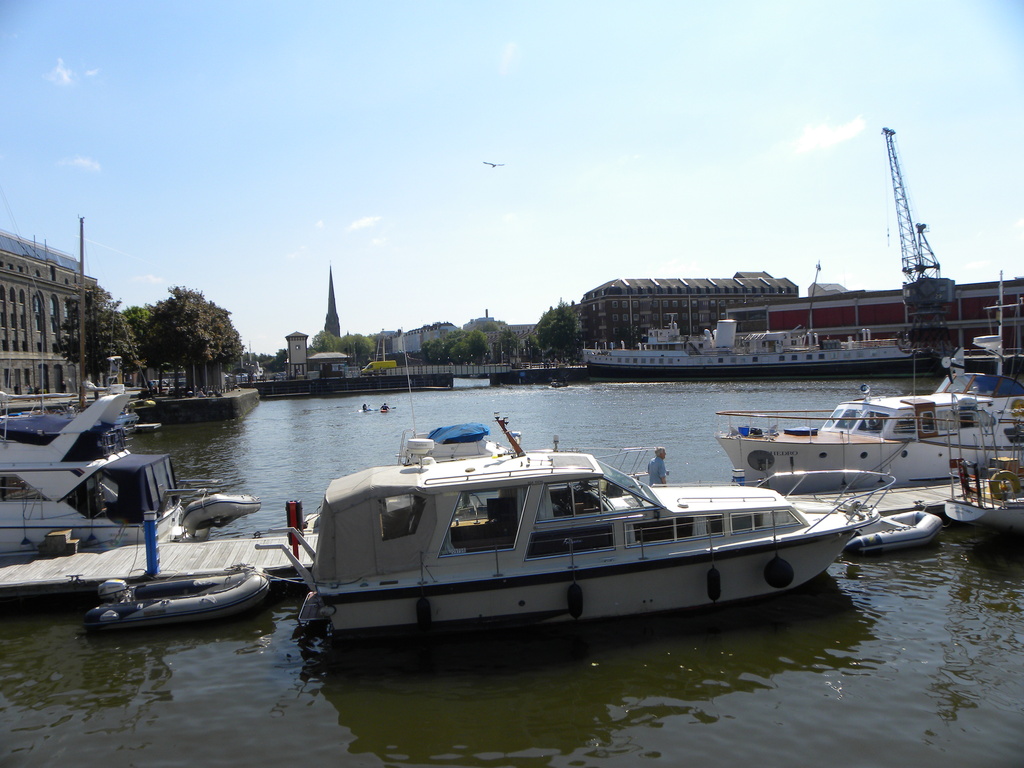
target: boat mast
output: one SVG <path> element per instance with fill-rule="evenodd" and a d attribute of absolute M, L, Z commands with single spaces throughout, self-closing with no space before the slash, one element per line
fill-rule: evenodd
<path fill-rule="evenodd" d="M 818 281 L 821 267 L 819 259 L 816 266 L 815 279 L 811 286 L 810 291 L 808 307 L 808 344 L 813 344 L 813 305 L 814 297 L 817 293 Z"/>
<path fill-rule="evenodd" d="M 85 285 L 84 258 L 84 217 L 80 217 L 80 271 L 79 294 L 80 301 L 79 312 L 79 407 L 84 410 L 85 406 Z"/>

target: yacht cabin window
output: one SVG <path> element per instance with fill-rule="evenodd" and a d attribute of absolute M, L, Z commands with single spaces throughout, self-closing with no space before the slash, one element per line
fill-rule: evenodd
<path fill-rule="evenodd" d="M 883 430 L 888 413 L 873 411 L 868 411 L 863 414 L 863 420 L 858 427 L 858 431 L 873 433 L 879 433 Z"/>
<path fill-rule="evenodd" d="M 463 554 L 514 548 L 521 512 L 527 496 L 527 488 L 484 489 L 465 491 L 459 494 L 441 551 L 441 555 Z"/>
<path fill-rule="evenodd" d="M 632 546 L 647 545 L 696 538 L 705 538 L 711 536 L 721 536 L 724 532 L 724 519 L 722 514 L 709 514 L 707 515 L 682 515 L 650 521 L 638 522 L 627 526 L 628 545 Z"/>
<path fill-rule="evenodd" d="M 380 514 L 381 541 L 387 541 L 415 534 L 422 516 L 425 505 L 425 501 L 422 497 L 410 493 L 381 499 L 383 508 Z"/>
<path fill-rule="evenodd" d="M 570 482 L 550 484 L 546 486 L 538 514 L 538 521 L 569 518 L 638 509 L 651 504 L 647 500 L 602 477 L 584 479 Z"/>
<path fill-rule="evenodd" d="M 40 500 L 44 498 L 42 494 L 26 483 L 18 475 L 0 475 L 0 500 L 7 501 Z"/>

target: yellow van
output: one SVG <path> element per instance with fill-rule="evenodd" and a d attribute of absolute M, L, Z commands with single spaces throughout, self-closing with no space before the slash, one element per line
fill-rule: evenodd
<path fill-rule="evenodd" d="M 397 368 L 397 361 L 393 360 L 380 360 L 371 362 L 361 370 L 361 374 L 384 374 L 389 369 L 393 369 Z"/>

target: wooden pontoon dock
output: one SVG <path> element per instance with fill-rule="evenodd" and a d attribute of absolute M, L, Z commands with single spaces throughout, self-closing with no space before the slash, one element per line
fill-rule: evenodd
<path fill-rule="evenodd" d="M 145 545 L 131 545 L 103 551 L 84 551 L 61 557 L 42 557 L 33 553 L 0 556 L 0 600 L 36 597 L 68 596 L 81 593 L 95 595 L 98 584 L 109 579 L 123 579 L 129 582 L 148 580 Z M 159 545 L 160 570 L 157 578 L 221 574 L 237 564 L 248 564 L 272 574 L 287 578 L 295 576 L 295 569 L 280 547 L 264 548 L 268 545 L 288 545 L 287 537 L 282 535 L 238 538 L 216 538 L 203 542 L 166 542 Z M 299 548 L 300 562 L 308 566 L 310 561 L 309 555 Z M 307 540 L 314 543 L 316 535 L 307 535 Z"/>
<path fill-rule="evenodd" d="M 85 551 L 61 557 L 42 557 L 33 552 L 0 557 L 0 601 L 45 597 L 64 597 L 80 594 L 95 595 L 98 584 L 108 579 L 123 579 L 129 582 L 148 580 L 145 547 L 139 544 L 98 552 Z M 284 578 L 293 578 L 297 575 L 291 562 L 278 546 L 269 548 L 265 545 L 288 545 L 287 535 L 237 538 L 215 538 L 205 542 L 168 542 L 159 545 L 160 570 L 157 578 L 220 574 L 239 564 L 247 564 Z M 941 513 L 944 503 L 954 491 L 949 484 L 891 489 L 879 503 L 879 511 L 884 515 L 920 509 Z M 306 566 L 311 565 L 309 555 L 300 547 L 298 560 Z M 836 494 L 816 494 L 822 501 L 834 498 Z M 307 541 L 315 545 L 315 534 L 306 534 Z"/>

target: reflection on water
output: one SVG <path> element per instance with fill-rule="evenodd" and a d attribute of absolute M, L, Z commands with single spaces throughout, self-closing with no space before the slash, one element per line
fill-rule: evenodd
<path fill-rule="evenodd" d="M 80 627 L 83 610 L 3 614 L 0 628 L 0 766 L 73 765 L 77 768 L 196 765 L 271 768 L 297 763 L 354 766 L 635 766 L 643 759 L 671 765 L 987 766 L 1021 766 L 1024 701 L 1024 618 L 1020 612 L 1024 559 L 1021 543 L 964 526 L 946 528 L 932 547 L 879 557 L 843 556 L 822 578 L 778 599 L 704 613 L 440 640 L 332 646 L 296 631 L 297 598 L 277 600 L 255 615 L 222 622 L 87 636 Z M 508 414 L 528 445 L 547 445 L 558 432 L 562 448 L 665 444 L 673 479 L 728 481 L 729 469 L 713 437 L 716 409 L 830 408 L 860 383 L 615 385 L 475 389 L 418 394 L 414 410 L 419 431 L 462 420 L 489 422 L 494 410 Z M 224 489 L 260 494 L 265 507 L 237 530 L 261 530 L 281 524 L 285 500 L 300 499 L 312 511 L 332 477 L 393 459 L 413 411 L 408 399 L 388 398 L 399 410 L 385 416 L 357 412 L 364 398 L 266 401 L 243 420 L 219 424 L 171 427 L 133 438 L 134 451 L 171 453 L 182 478 L 223 480 Z M 874 393 L 909 392 L 908 382 L 871 382 Z"/>
<path fill-rule="evenodd" d="M 636 750 L 622 741 L 622 729 L 655 727 L 671 718 L 694 724 L 715 724 L 723 715 L 721 704 L 728 696 L 772 689 L 778 675 L 795 672 L 841 676 L 848 673 L 862 643 L 870 637 L 870 621 L 856 611 L 831 578 L 825 576 L 795 593 L 762 603 L 701 614 L 649 618 L 519 632 L 498 638 L 469 636 L 440 640 L 310 647 L 305 654 L 304 678 L 319 685 L 321 693 L 337 711 L 339 724 L 353 732 L 352 753 L 387 755 L 393 760 L 412 764 L 470 759 L 487 753 L 542 759 L 555 755 Z"/>

